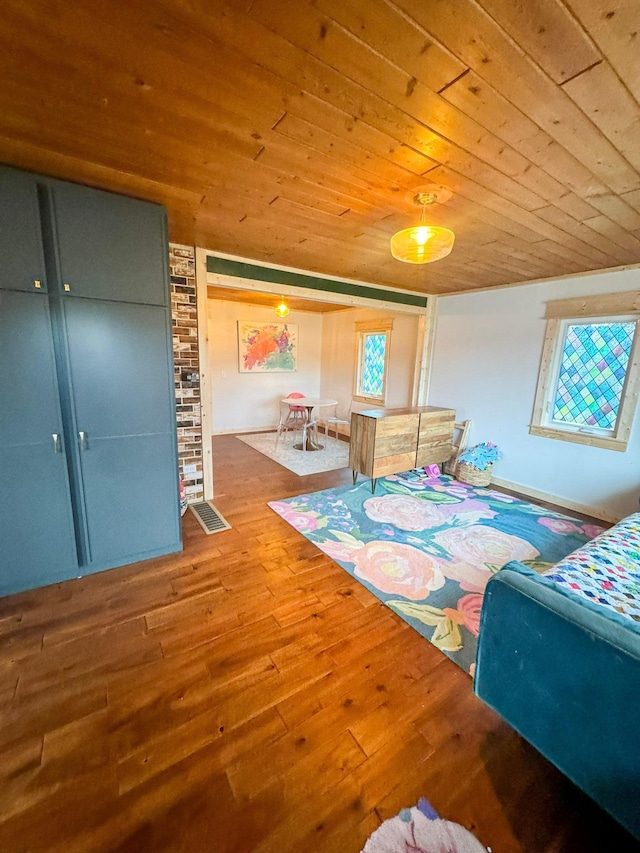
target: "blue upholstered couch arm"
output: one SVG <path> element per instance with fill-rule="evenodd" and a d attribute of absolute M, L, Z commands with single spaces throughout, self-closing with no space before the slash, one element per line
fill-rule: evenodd
<path fill-rule="evenodd" d="M 484 596 L 474 683 L 475 692 L 583 790 L 640 839 L 640 635 L 640 627 L 627 618 L 594 605 L 517 562 L 511 562 L 489 580 Z"/>

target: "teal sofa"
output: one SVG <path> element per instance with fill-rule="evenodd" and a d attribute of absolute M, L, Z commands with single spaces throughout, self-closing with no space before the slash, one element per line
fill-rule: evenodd
<path fill-rule="evenodd" d="M 636 614 L 640 609 L 640 512 L 616 525 L 541 576 L 519 562 L 509 563 L 489 580 L 484 596 L 474 680 L 475 693 L 502 716 L 522 736 L 640 840 L 640 622 Z M 599 603 L 594 580 L 605 589 L 616 587 L 609 604 Z M 588 582 L 586 594 L 575 578 L 582 569 Z M 569 574 L 561 571 L 569 560 Z"/>

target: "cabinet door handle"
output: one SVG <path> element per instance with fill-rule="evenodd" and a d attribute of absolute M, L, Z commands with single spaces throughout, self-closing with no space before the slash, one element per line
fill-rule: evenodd
<path fill-rule="evenodd" d="M 84 431 L 79 431 L 78 435 L 79 437 L 79 446 L 81 451 L 85 451 L 88 449 L 87 440 L 87 433 Z"/>
<path fill-rule="evenodd" d="M 61 443 L 59 434 L 53 432 L 52 436 L 54 448 L 54 453 L 57 454 L 61 453 L 62 451 Z"/>

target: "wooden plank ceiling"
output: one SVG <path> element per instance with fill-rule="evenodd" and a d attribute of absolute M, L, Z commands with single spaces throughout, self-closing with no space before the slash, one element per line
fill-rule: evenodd
<path fill-rule="evenodd" d="M 0 161 L 161 202 L 168 207 L 171 239 L 257 260 L 423 292 L 444 293 L 640 263 L 640 3 L 636 0 L 239 0 L 212 3 L 208 0 L 4 0 L 0 28 Z M 389 236 L 419 220 L 413 197 L 418 188 L 443 187 L 450 199 L 429 209 L 429 221 L 454 229 L 457 241 L 449 258 L 417 268 L 391 258 Z"/>

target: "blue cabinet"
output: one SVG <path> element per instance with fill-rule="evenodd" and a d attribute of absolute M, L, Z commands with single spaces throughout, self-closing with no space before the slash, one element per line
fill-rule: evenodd
<path fill-rule="evenodd" d="M 65 446 L 57 383 L 48 299 L 45 295 L 5 290 L 0 291 L 0 595 L 60 580 L 78 574 L 78 565 Z"/>
<path fill-rule="evenodd" d="M 157 205 L 81 186 L 55 181 L 50 185 L 56 230 L 60 270 L 64 291 L 67 295 L 129 302 L 168 305 L 168 289 L 157 285 L 167 277 L 166 256 L 169 248 L 166 241 L 165 210 Z"/>
<path fill-rule="evenodd" d="M 0 171 L 0 273 L 0 288 L 27 291 L 46 291 L 46 280 L 39 210 L 37 176 L 2 167 Z"/>
<path fill-rule="evenodd" d="M 176 476 L 174 395 L 166 312 L 162 307 L 68 298 L 63 305 L 69 366 L 74 437 L 86 530 L 86 564 L 92 572 L 106 567 L 126 553 L 132 559 L 153 553 L 163 553 L 175 544 L 179 521 Z"/>
<path fill-rule="evenodd" d="M 10 275 L 0 280 L 0 595 L 50 583 L 181 549 L 175 407 L 164 211 L 157 206 L 0 167 L 1 217 L 9 221 L 12 204 L 22 230 L 4 243 Z M 29 283 L 36 272 L 49 283 L 48 292 Z M 79 286 L 65 290 L 67 276 Z M 20 269 L 30 264 L 28 275 L 20 278 Z"/>

